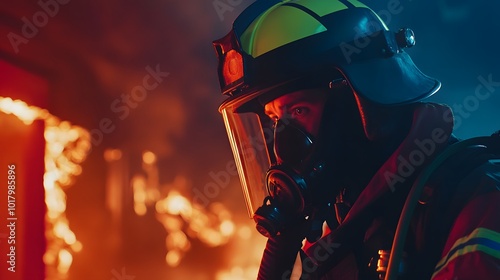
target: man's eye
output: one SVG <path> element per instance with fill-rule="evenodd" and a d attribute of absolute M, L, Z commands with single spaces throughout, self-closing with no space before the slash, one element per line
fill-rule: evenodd
<path fill-rule="evenodd" d="M 296 116 L 301 116 L 307 113 L 307 108 L 303 107 L 298 107 L 293 109 L 293 115 Z"/>

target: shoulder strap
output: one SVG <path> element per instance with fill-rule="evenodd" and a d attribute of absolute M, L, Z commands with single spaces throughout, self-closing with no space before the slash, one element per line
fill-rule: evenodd
<path fill-rule="evenodd" d="M 477 175 L 478 171 L 484 176 L 484 166 L 489 164 L 488 161 L 498 156 L 488 153 L 486 148 L 481 146 L 465 148 L 457 153 L 441 165 L 433 174 L 431 178 L 425 187 L 424 194 L 419 201 L 421 203 L 417 207 L 412 222 L 414 230 L 415 249 L 416 253 L 413 265 L 419 266 L 408 268 L 422 275 L 422 279 L 427 279 L 431 277 L 435 264 L 439 259 L 443 247 L 445 243 L 449 232 L 456 218 L 465 204 L 478 193 L 488 191 L 483 188 L 479 182 L 481 177 Z"/>
<path fill-rule="evenodd" d="M 489 137 L 478 137 L 465 140 L 451 145 L 436 157 L 419 175 L 413 185 L 407 199 L 400 218 L 393 243 L 386 276 L 385 280 L 397 279 L 398 271 L 410 223 L 412 219 L 415 208 L 417 205 L 425 185 L 426 185 L 434 172 L 448 160 L 465 149 L 472 147 L 484 148 L 487 153 L 495 155 L 500 155 L 500 138 L 498 134 L 495 134 Z"/>

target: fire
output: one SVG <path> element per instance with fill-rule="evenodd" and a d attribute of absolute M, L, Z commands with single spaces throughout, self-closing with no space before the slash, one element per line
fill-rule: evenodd
<path fill-rule="evenodd" d="M 1 111 L 7 114 L 12 114 L 17 117 L 27 125 L 29 125 L 36 119 L 40 117 L 45 118 L 48 116 L 48 112 L 46 110 L 36 107 L 27 105 L 25 102 L 18 100 L 13 100 L 9 98 L 0 97 L 0 111 Z"/>
<path fill-rule="evenodd" d="M 156 204 L 157 219 L 163 224 L 167 232 L 166 243 L 167 252 L 166 261 L 169 266 L 177 266 L 184 255 L 190 249 L 191 245 L 189 238 L 195 238 L 212 247 L 219 246 L 226 244 L 233 235 L 235 227 L 228 210 L 221 204 L 214 204 L 207 210 L 200 206 L 192 203 L 185 197 L 175 190 L 170 190 L 166 197 L 158 201 Z"/>
<path fill-rule="evenodd" d="M 153 208 L 157 218 L 163 225 L 167 233 L 165 244 L 167 251 L 165 258 L 166 264 L 172 267 L 178 266 L 187 252 L 191 249 L 191 239 L 197 239 L 209 246 L 215 247 L 225 245 L 232 239 L 238 239 L 239 248 L 234 261 L 229 269 L 218 271 L 217 280 L 234 279 L 255 279 L 264 242 L 256 236 L 255 231 L 245 226 L 236 226 L 228 209 L 221 203 L 212 203 L 206 208 L 196 204 L 182 193 L 188 183 L 186 178 L 179 176 L 168 186 L 169 191 L 163 198 L 160 194 L 155 154 L 148 151 L 143 154 L 143 167 L 148 176 L 137 175 L 132 178 L 132 184 L 134 195 L 134 209 L 137 215 L 145 215 L 149 209 Z M 64 189 L 70 185 L 75 177 L 82 172 L 80 164 L 84 161 L 91 147 L 89 133 L 84 129 L 57 118 L 44 109 L 29 105 L 22 101 L 0 96 L 0 111 L 15 115 L 27 125 L 36 120 L 42 120 L 46 123 L 44 135 L 46 142 L 44 183 L 46 210 L 46 227 L 47 249 L 43 259 L 47 267 L 47 279 L 65 279 L 73 261 L 73 254 L 82 251 L 83 246 L 69 226 L 65 213 L 66 209 L 66 196 Z M 121 157 L 120 151 L 113 151 L 108 156 L 115 158 Z M 241 252 L 251 253 L 242 256 Z"/>
<path fill-rule="evenodd" d="M 47 206 L 46 223 L 47 250 L 44 256 L 44 261 L 47 266 L 47 278 L 57 278 L 50 275 L 57 272 L 61 278 L 66 275 L 73 261 L 72 253 L 78 252 L 82 249 L 82 245 L 77 239 L 74 233 L 69 227 L 69 223 L 65 215 L 66 205 L 66 195 L 63 189 L 72 183 L 73 177 L 79 175 L 82 170 L 80 164 L 86 157 L 91 147 L 89 133 L 83 128 L 72 125 L 66 121 L 62 121 L 44 109 L 29 105 L 22 101 L 4 97 L 0 97 L 0 111 L 15 115 L 28 126 L 35 120 L 43 120 L 45 124 L 44 136 L 46 141 L 45 156 L 45 172 L 43 181 L 45 193 L 45 202 Z"/>
<path fill-rule="evenodd" d="M 235 229 L 233 238 L 236 238 L 236 246 L 230 250 L 232 250 L 231 255 L 235 256 L 229 261 L 228 268 L 221 268 L 217 273 L 215 277 L 216 280 L 243 280 L 256 279 L 258 272 L 263 250 L 265 247 L 266 239 L 262 236 L 252 227 L 248 224 L 240 224 L 237 229 Z"/>
<path fill-rule="evenodd" d="M 233 267 L 232 269 L 225 271 L 221 271 L 217 274 L 216 279 L 219 280 L 244 280 L 255 279 L 257 278 L 258 270 L 258 266 L 251 267 L 247 268 L 243 268 L 238 266 L 237 267 Z"/>
<path fill-rule="evenodd" d="M 167 251 L 165 258 L 167 265 L 174 267 L 178 266 L 184 256 L 190 249 L 192 239 L 197 239 L 209 246 L 214 247 L 226 244 L 235 233 L 235 226 L 230 213 L 221 203 L 212 203 L 207 209 L 192 202 L 187 196 L 182 194 L 182 190 L 188 189 L 188 180 L 181 176 L 176 177 L 173 182 L 164 187 L 169 191 L 162 198 L 158 176 L 157 159 L 156 155 L 150 151 L 143 152 L 142 165 L 146 175 L 136 175 L 132 177 L 132 185 L 134 201 L 134 209 L 137 215 L 145 215 L 150 207 L 154 209 L 157 219 L 164 227 L 167 233 L 165 244 Z"/>
<path fill-rule="evenodd" d="M 68 271 L 70 266 L 71 266 L 73 259 L 72 255 L 68 250 L 64 249 L 63 249 L 59 251 L 58 257 L 59 261 L 57 267 L 58 272 L 59 272 L 62 274 L 66 274 Z"/>
<path fill-rule="evenodd" d="M 262 253 L 266 239 L 258 234 L 256 230 L 247 224 L 236 224 L 229 210 L 222 203 L 214 202 L 205 207 L 194 202 L 188 193 L 191 187 L 188 179 L 179 175 L 170 183 L 160 186 L 158 177 L 157 156 L 150 151 L 145 151 L 142 157 L 142 165 L 145 175 L 134 175 L 131 180 L 134 200 L 134 208 L 137 215 L 144 215 L 149 211 L 153 211 L 157 219 L 164 227 L 166 231 L 165 245 L 167 250 L 165 257 L 166 264 L 171 267 L 179 266 L 182 260 L 192 247 L 192 240 L 198 240 L 210 247 L 223 246 L 231 241 L 236 244 L 227 248 L 233 251 L 235 257 L 230 260 L 228 265 L 221 265 L 215 276 L 216 280 L 256 279 Z"/>

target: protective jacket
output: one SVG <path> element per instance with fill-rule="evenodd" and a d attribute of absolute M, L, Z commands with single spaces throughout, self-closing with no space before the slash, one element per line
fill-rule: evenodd
<path fill-rule="evenodd" d="M 477 145 L 459 150 L 433 171 L 416 206 L 406 238 L 399 279 L 500 279 L 500 221 L 497 216 L 500 211 L 500 156 L 493 154 L 483 146 Z M 306 243 L 301 250 L 301 279 L 377 279 L 384 276 L 384 271 L 400 215 L 410 189 L 418 176 L 442 152 L 451 145 L 461 141 L 452 135 L 451 110 L 440 104 L 424 103 L 417 106 L 411 130 L 399 146 L 380 168 L 360 194 L 353 197 L 345 192 L 343 204 L 350 209 L 345 217 L 340 217 L 340 225 L 313 244 Z M 294 238 L 293 233 L 269 239 L 263 258 L 259 279 L 287 279 L 292 275 L 298 275 L 297 270 L 291 271 L 295 254 L 301 245 L 301 238 Z"/>

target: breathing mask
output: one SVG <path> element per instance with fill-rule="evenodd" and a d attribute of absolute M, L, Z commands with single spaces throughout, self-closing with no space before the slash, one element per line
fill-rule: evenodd
<path fill-rule="evenodd" d="M 266 173 L 265 181 L 266 189 L 268 194 L 265 198 L 262 205 L 256 211 L 253 217 L 257 225 L 257 230 L 266 237 L 275 236 L 283 230 L 289 225 L 297 222 L 312 214 L 313 209 L 312 204 L 315 199 L 315 194 L 313 190 L 319 179 L 324 168 L 324 162 L 315 158 L 314 155 L 315 141 L 313 137 L 293 123 L 279 120 L 275 125 L 274 138 L 274 154 L 276 159 L 276 163 L 272 165 Z"/>
<path fill-rule="evenodd" d="M 326 102 L 329 112 L 324 113 L 321 119 L 320 131 L 316 137 L 307 132 L 292 118 L 282 118 L 275 122 L 258 110 L 247 112 L 232 111 L 230 106 L 222 106 L 221 110 L 227 129 L 240 177 L 249 213 L 256 223 L 257 230 L 266 237 L 278 235 L 289 226 L 311 218 L 317 211 L 321 207 L 328 207 L 329 202 L 334 202 L 337 192 L 332 174 L 333 165 L 332 158 L 332 148 L 342 146 L 337 142 L 340 137 L 328 137 L 325 133 L 333 133 L 332 129 L 325 129 L 324 126 L 331 126 L 333 117 L 330 110 L 335 111 L 337 105 L 327 104 L 333 103 L 330 96 Z M 331 96 L 330 90 L 323 93 Z M 322 222 L 318 228 L 321 231 Z"/>

